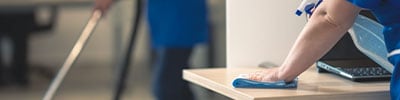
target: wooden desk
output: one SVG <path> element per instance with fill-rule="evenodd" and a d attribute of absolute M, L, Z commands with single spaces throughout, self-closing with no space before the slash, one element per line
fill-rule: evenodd
<path fill-rule="evenodd" d="M 231 84 L 233 78 L 240 74 L 253 72 L 261 70 L 257 68 L 232 68 L 228 69 L 224 68 L 204 69 L 191 69 L 183 71 L 183 78 L 188 81 L 194 83 L 203 87 L 224 95 L 233 99 L 242 100 L 262 100 L 266 99 L 271 100 L 277 99 L 292 100 L 390 100 L 389 87 L 389 82 L 376 82 L 360 83 L 351 81 L 338 76 L 327 73 L 317 73 L 315 67 L 312 67 L 305 72 L 299 76 L 299 81 L 298 88 L 292 89 L 256 89 L 234 88 Z"/>

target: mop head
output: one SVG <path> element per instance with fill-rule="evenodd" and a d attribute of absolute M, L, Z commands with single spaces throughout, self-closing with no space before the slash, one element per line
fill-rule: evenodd
<path fill-rule="evenodd" d="M 297 78 L 291 82 L 286 82 L 282 80 L 281 81 L 271 82 L 262 82 L 250 80 L 248 79 L 248 75 L 246 74 L 242 74 L 240 75 L 234 79 L 232 83 L 233 87 L 238 88 L 296 88 L 297 86 Z"/>

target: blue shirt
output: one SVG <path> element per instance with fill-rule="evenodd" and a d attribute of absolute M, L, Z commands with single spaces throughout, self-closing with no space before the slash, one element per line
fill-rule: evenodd
<path fill-rule="evenodd" d="M 388 52 L 390 52 L 397 49 L 400 49 L 400 0 L 347 0 L 356 5 L 363 8 L 365 8 L 371 10 L 373 14 L 377 17 L 378 21 L 384 26 L 384 28 L 383 32 L 385 37 L 385 41 L 387 48 Z M 394 100 L 400 100 L 400 66 L 400 55 L 395 55 L 388 58 L 389 60 L 395 67 L 392 74 L 390 90 L 391 92 L 391 99 Z"/>
<path fill-rule="evenodd" d="M 181 48 L 192 47 L 197 44 L 202 42 L 206 42 L 208 38 L 208 22 L 206 6 L 206 0 L 148 0 L 147 5 L 147 17 L 149 21 L 151 42 L 153 48 L 167 47 L 170 48 Z"/>

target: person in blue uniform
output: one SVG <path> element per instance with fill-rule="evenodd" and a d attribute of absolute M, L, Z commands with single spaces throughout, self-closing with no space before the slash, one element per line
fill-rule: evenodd
<path fill-rule="evenodd" d="M 400 0 L 348 0 L 355 5 L 363 8 L 368 9 L 376 16 L 379 22 L 380 23 L 384 26 L 383 35 L 384 33 L 385 42 L 388 52 L 389 52 L 388 57 L 389 60 L 395 67 L 392 74 L 390 89 L 391 97 L 392 100 L 400 100 L 400 68 L 399 70 L 400 62 L 400 12 L 395 10 L 400 10 Z"/>
<path fill-rule="evenodd" d="M 158 100 L 192 100 L 194 99 L 192 95 L 187 82 L 182 79 L 182 69 L 188 68 L 188 61 L 195 45 L 207 41 L 208 27 L 207 23 L 206 0 L 170 0 L 166 1 L 162 0 L 148 0 L 147 5 L 147 16 L 149 23 L 150 33 L 152 46 L 156 54 L 156 59 L 153 86 L 153 93 Z"/>
<path fill-rule="evenodd" d="M 187 82 L 182 79 L 182 69 L 188 68 L 188 61 L 195 45 L 208 41 L 208 22 L 206 6 L 206 0 L 201 0 L 147 0 L 147 18 L 149 23 L 151 42 L 152 47 L 156 54 L 156 58 L 154 70 L 153 93 L 157 100 L 192 100 L 194 99 Z M 104 12 L 108 9 L 112 2 L 112 0 L 96 0 L 96 4 L 95 9 L 99 9 Z"/>
<path fill-rule="evenodd" d="M 399 70 L 400 62 L 400 10 L 400 0 L 323 0 L 320 5 L 316 8 L 311 16 L 309 21 L 304 27 L 285 60 L 283 64 L 279 67 L 268 69 L 261 71 L 250 73 L 250 79 L 253 80 L 265 82 L 271 82 L 281 80 L 287 81 L 288 82 L 294 79 L 320 58 L 332 48 L 336 42 L 340 39 L 353 24 L 356 17 L 359 13 L 361 9 L 366 9 L 371 11 L 377 18 L 379 23 L 381 23 L 384 27 L 383 33 L 385 37 L 385 42 L 389 53 L 388 55 L 388 59 L 395 67 L 392 76 L 390 90 L 392 100 L 400 100 L 400 68 Z"/>

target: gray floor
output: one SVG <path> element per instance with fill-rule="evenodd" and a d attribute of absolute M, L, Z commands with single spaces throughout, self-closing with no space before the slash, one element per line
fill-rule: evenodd
<path fill-rule="evenodd" d="M 116 44 L 121 44 L 118 46 L 123 46 L 127 38 L 120 38 L 123 40 L 118 40 L 117 36 L 127 36 L 127 28 L 118 21 L 125 19 L 130 19 L 130 17 L 117 18 L 121 12 L 118 13 L 111 11 L 109 15 L 100 23 L 90 41 L 73 67 L 68 74 L 57 93 L 54 100 L 111 100 L 115 74 L 116 63 L 121 60 L 116 59 L 116 54 L 119 54 Z M 29 59 L 32 70 L 30 74 L 32 84 L 28 87 L 20 87 L 13 85 L 9 85 L 0 87 L 0 100 L 40 100 L 43 96 L 50 82 L 50 78 L 46 77 L 46 73 L 42 73 L 41 69 L 46 69 L 47 71 L 55 73 L 64 61 L 89 16 L 91 9 L 90 5 L 81 5 L 77 6 L 64 6 L 60 8 L 60 15 L 55 28 L 51 31 L 33 34 L 30 38 L 30 51 Z M 131 72 L 125 94 L 123 98 L 128 100 L 150 100 L 154 99 L 150 93 L 151 73 L 151 69 L 149 65 L 148 47 L 146 31 L 146 27 L 141 27 L 137 48 L 132 62 L 134 63 L 131 68 Z M 224 9 L 224 1 L 210 0 L 211 10 L 212 16 L 216 16 L 211 19 L 215 33 L 223 33 L 217 34 L 219 37 L 224 37 L 225 28 L 224 24 L 225 22 L 224 18 L 225 14 Z M 197 98 L 201 100 L 223 100 L 228 98 L 221 96 L 209 91 L 193 85 Z M 203 46 L 199 48 L 194 55 L 198 55 L 192 59 L 193 66 L 206 66 L 206 61 L 207 57 L 201 56 L 206 52 Z M 216 64 L 220 66 L 224 66 L 224 48 L 215 51 L 221 55 L 214 55 L 216 57 Z M 124 9 L 124 7 L 114 7 L 113 10 Z M 216 46 L 224 45 L 224 42 L 218 42 Z M 117 5 L 130 5 L 124 3 L 116 4 Z M 121 13 L 128 16 L 130 13 Z M 119 29 L 118 25 L 125 27 Z M 118 35 L 117 31 L 123 33 Z M 225 41 L 223 38 L 219 41 Z"/>

